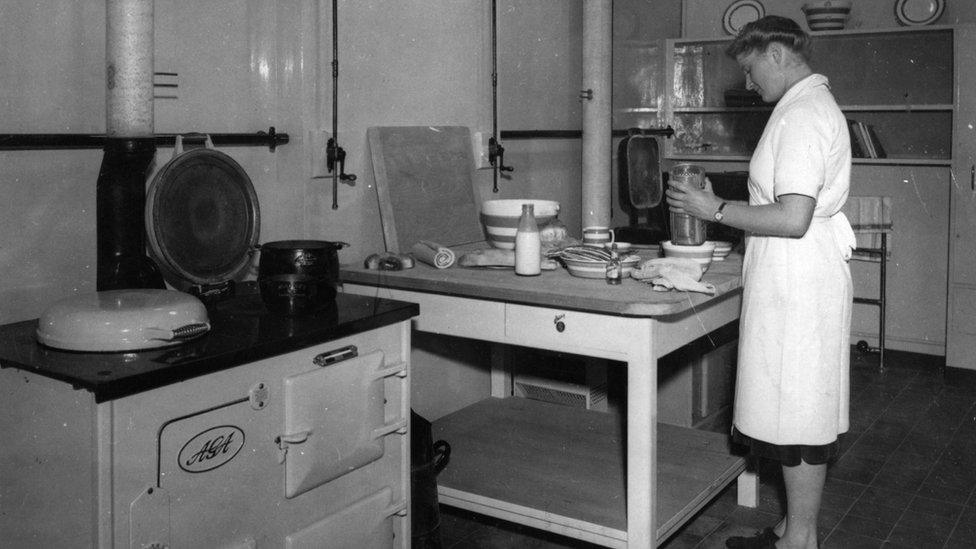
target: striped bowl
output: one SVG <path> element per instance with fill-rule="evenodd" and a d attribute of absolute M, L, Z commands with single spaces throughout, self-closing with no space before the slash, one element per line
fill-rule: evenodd
<path fill-rule="evenodd" d="M 836 30 L 840 30 L 845 28 L 852 4 L 852 0 L 824 0 L 816 2 L 810 2 L 803 5 L 802 10 L 806 17 L 807 23 L 811 31 Z"/>
<path fill-rule="evenodd" d="M 504 249 L 514 249 L 515 237 L 522 207 L 526 203 L 533 204 L 534 216 L 537 224 L 540 228 L 557 217 L 560 205 L 557 201 L 529 199 L 496 199 L 483 202 L 480 217 L 488 243 L 494 247 Z"/>
<path fill-rule="evenodd" d="M 701 265 L 703 270 L 707 269 L 712 261 L 715 248 L 715 241 L 707 241 L 701 245 L 678 245 L 669 240 L 660 243 L 666 257 L 677 257 L 693 259 Z"/>
<path fill-rule="evenodd" d="M 602 279 L 606 278 L 607 261 L 590 261 L 561 258 L 570 274 L 577 277 L 586 278 L 597 278 Z M 640 261 L 640 257 L 635 255 L 621 257 L 621 278 L 628 278 L 630 274 Z"/>

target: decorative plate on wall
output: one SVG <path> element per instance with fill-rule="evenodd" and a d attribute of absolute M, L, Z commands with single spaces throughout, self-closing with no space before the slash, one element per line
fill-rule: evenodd
<path fill-rule="evenodd" d="M 736 35 L 743 26 L 764 16 L 765 12 L 764 6 L 757 0 L 737 0 L 730 5 L 725 12 L 723 19 L 723 28 L 731 35 Z"/>
<path fill-rule="evenodd" d="M 943 13 L 945 6 L 945 0 L 897 0 L 895 7 L 895 14 L 900 23 L 909 26 L 927 25 L 932 23 L 938 19 Z"/>

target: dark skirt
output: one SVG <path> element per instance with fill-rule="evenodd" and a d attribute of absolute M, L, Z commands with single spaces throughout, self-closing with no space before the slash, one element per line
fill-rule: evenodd
<path fill-rule="evenodd" d="M 732 437 L 735 443 L 748 447 L 752 456 L 779 461 L 782 465 L 792 467 L 800 465 L 801 461 L 811 465 L 825 464 L 837 457 L 839 453 L 839 444 L 837 440 L 825 445 L 778 445 L 752 438 L 733 428 Z"/>

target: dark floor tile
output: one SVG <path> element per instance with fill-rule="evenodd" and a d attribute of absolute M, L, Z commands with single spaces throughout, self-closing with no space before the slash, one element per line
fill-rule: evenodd
<path fill-rule="evenodd" d="M 895 525 L 894 521 L 891 522 L 856 516 L 849 514 L 843 517 L 835 527 L 834 531 L 843 531 L 870 538 L 876 540 L 879 544 L 885 540 Z"/>
<path fill-rule="evenodd" d="M 945 519 L 949 521 L 954 525 L 956 520 L 961 516 L 963 509 L 962 505 L 925 497 L 915 497 L 909 505 L 907 511 L 909 513 L 918 513 L 935 516 L 941 519 Z"/>
<path fill-rule="evenodd" d="M 824 492 L 822 496 L 821 509 L 828 509 L 844 513 L 851 508 L 857 499 L 856 496 L 852 496 L 841 494 Z"/>
<path fill-rule="evenodd" d="M 943 542 L 948 538 L 955 525 L 955 520 L 940 517 L 926 513 L 912 512 L 906 512 L 899 521 L 894 530 L 901 528 L 911 530 L 923 534 L 928 539 Z"/>
<path fill-rule="evenodd" d="M 924 460 L 927 460 L 934 463 L 947 449 L 940 446 L 934 446 L 922 443 L 909 437 L 899 445 L 898 450 L 918 457 Z"/>
<path fill-rule="evenodd" d="M 952 485 L 948 485 L 941 483 L 927 480 L 918 488 L 917 495 L 928 498 L 940 499 L 950 503 L 961 505 L 967 503 L 973 491 L 971 487 L 961 487 L 957 484 Z"/>
<path fill-rule="evenodd" d="M 824 494 L 837 494 L 855 498 L 860 497 L 868 487 L 864 484 L 852 482 L 834 478 L 827 477 L 824 488 Z"/>
<path fill-rule="evenodd" d="M 917 549 L 941 549 L 948 537 L 933 536 L 929 533 L 905 527 L 897 524 L 889 535 L 888 541 L 896 546 Z"/>
<path fill-rule="evenodd" d="M 882 505 L 891 508 L 902 510 L 906 509 L 914 496 L 912 492 L 898 490 L 894 490 L 876 486 L 871 486 L 866 489 L 859 498 L 859 503 L 866 505 Z"/>
<path fill-rule="evenodd" d="M 882 547 L 883 541 L 860 535 L 859 534 L 835 529 L 821 544 L 821 549 L 878 549 Z"/>
<path fill-rule="evenodd" d="M 894 526 L 905 512 L 904 508 L 896 508 L 878 504 L 859 500 L 852 505 L 847 513 L 847 517 L 858 517 L 873 520 L 888 525 L 889 529 Z"/>
<path fill-rule="evenodd" d="M 927 476 L 926 471 L 916 472 L 910 474 L 888 471 L 882 471 L 875 476 L 871 485 L 891 490 L 902 491 L 915 493 L 925 480 Z"/>
<path fill-rule="evenodd" d="M 839 459 L 836 464 L 829 468 L 827 474 L 829 479 L 833 479 L 866 485 L 870 485 L 872 481 L 882 467 L 883 462 L 876 459 L 862 458 L 850 455 L 846 455 Z"/>

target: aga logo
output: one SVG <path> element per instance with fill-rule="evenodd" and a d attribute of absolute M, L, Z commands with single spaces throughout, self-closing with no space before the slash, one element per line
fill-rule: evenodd
<path fill-rule="evenodd" d="M 178 460 L 180 468 L 189 473 L 200 473 L 215 469 L 231 461 L 244 446 L 244 433 L 240 428 L 229 425 L 224 425 L 211 428 L 196 435 L 185 444 L 179 453 Z"/>

